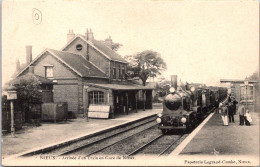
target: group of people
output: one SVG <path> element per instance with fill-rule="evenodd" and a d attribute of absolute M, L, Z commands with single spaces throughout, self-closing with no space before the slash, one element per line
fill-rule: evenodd
<path fill-rule="evenodd" d="M 219 106 L 219 111 L 221 115 L 223 123 L 224 126 L 228 126 L 228 123 L 235 123 L 234 119 L 234 115 L 236 115 L 236 104 L 238 104 L 234 97 L 229 97 L 226 103 L 220 103 Z M 239 125 L 245 125 L 250 126 L 251 118 L 249 112 L 246 108 L 242 102 L 239 103 L 238 112 L 240 121 Z"/>

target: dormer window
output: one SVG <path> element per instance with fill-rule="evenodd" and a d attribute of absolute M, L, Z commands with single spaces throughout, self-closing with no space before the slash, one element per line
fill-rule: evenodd
<path fill-rule="evenodd" d="M 48 65 L 44 66 L 45 68 L 45 77 L 48 78 L 53 78 L 53 65 Z"/>

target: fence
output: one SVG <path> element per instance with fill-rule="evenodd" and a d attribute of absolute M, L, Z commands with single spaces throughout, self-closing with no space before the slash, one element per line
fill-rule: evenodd
<path fill-rule="evenodd" d="M 2 96 L 2 131 L 5 131 L 10 132 L 11 128 L 11 114 L 10 105 L 10 101 L 7 100 L 7 96 L 3 95 L 5 96 Z M 22 112 L 18 109 L 16 100 L 15 102 L 14 100 L 14 126 L 16 130 L 18 130 L 22 128 Z"/>

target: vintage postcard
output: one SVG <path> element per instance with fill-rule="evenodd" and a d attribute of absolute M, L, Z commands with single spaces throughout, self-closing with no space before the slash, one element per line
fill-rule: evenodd
<path fill-rule="evenodd" d="M 2 0 L 2 75 L 1 116 L 2 126 L 1 145 L 2 165 L 7 166 L 259 166 L 259 114 L 260 110 L 259 37 L 259 4 L 258 0 L 246 1 L 197 1 L 175 0 L 30 0 Z"/>

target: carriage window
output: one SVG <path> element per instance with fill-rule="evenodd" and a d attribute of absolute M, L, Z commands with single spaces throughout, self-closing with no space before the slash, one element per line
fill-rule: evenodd
<path fill-rule="evenodd" d="M 104 92 L 100 91 L 92 91 L 90 92 L 89 93 L 89 104 L 100 104 L 104 103 Z"/>

